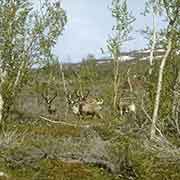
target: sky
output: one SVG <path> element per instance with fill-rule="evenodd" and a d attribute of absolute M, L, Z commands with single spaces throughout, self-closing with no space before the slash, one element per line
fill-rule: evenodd
<path fill-rule="evenodd" d="M 76 62 L 80 61 L 84 58 L 86 58 L 88 54 L 93 54 L 96 58 L 100 58 L 104 56 L 101 51 L 101 48 L 105 49 L 106 45 L 106 41 L 108 40 L 108 36 L 112 33 L 113 21 L 110 10 L 107 8 L 111 6 L 111 0 L 61 0 L 62 6 L 65 10 L 68 18 L 68 22 L 63 33 L 59 38 L 56 46 L 54 50 L 55 54 L 58 56 L 61 61 L 66 62 Z M 128 0 L 128 7 L 132 12 L 136 19 L 134 26 L 132 37 L 135 39 L 125 44 L 123 48 L 124 51 L 129 51 L 138 49 L 145 48 L 147 43 L 143 37 L 138 31 L 143 29 L 147 25 L 152 24 L 152 17 L 145 17 L 139 13 L 144 11 L 145 0 Z"/>

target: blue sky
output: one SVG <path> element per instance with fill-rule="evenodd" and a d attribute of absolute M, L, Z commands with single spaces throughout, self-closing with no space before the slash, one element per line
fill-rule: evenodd
<path fill-rule="evenodd" d="M 106 47 L 106 42 L 108 38 L 112 31 L 113 21 L 110 10 L 108 8 L 111 4 L 111 0 L 61 0 L 62 6 L 66 11 L 68 19 L 68 22 L 62 35 L 59 39 L 55 48 L 55 53 L 62 61 L 67 62 L 74 62 L 79 61 L 83 58 L 90 54 L 94 54 L 98 58 L 103 56 L 100 49 Z M 123 48 L 123 50 L 128 51 L 142 48 L 146 47 L 146 42 L 140 33 L 135 32 L 141 29 L 141 30 L 147 25 L 152 23 L 152 17 L 145 17 L 140 14 L 144 9 L 145 0 L 128 0 L 128 5 L 133 14 L 137 19 L 134 25 L 134 31 L 133 36 L 135 39 L 127 43 Z"/>

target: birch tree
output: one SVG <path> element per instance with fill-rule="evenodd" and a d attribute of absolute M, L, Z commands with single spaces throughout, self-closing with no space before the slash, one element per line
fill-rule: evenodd
<path fill-rule="evenodd" d="M 34 7 L 30 0 L 1 0 L 0 3 L 0 71 L 1 75 L 0 94 L 0 120 L 5 119 L 8 115 L 10 108 L 14 102 L 14 100 L 17 95 L 28 81 L 28 76 L 31 71 L 32 67 L 38 67 L 43 64 L 48 56 L 52 54 L 52 48 L 54 47 L 59 36 L 62 32 L 66 23 L 66 18 L 65 11 L 61 7 L 59 2 L 55 2 L 53 3 L 49 0 L 41 1 L 39 10 L 32 7 Z"/>
<path fill-rule="evenodd" d="M 161 94 L 163 83 L 163 75 L 165 68 L 166 63 L 174 47 L 175 49 L 177 41 L 178 40 L 176 40 L 179 27 L 180 9 L 180 0 L 173 0 L 171 1 L 167 0 L 163 0 L 159 2 L 161 3 L 161 4 L 164 9 L 168 21 L 167 34 L 166 32 L 167 43 L 166 52 L 163 58 L 162 59 L 159 69 L 159 73 L 158 78 L 157 87 L 155 100 L 153 113 L 151 131 L 151 139 L 155 138 L 156 132 L 156 124 L 158 119 L 158 115 L 160 103 Z"/>
<path fill-rule="evenodd" d="M 150 35 L 148 36 L 149 40 L 150 52 L 150 56 L 149 60 L 150 64 L 149 74 L 153 73 L 152 72 L 154 55 L 154 51 L 156 47 L 156 46 L 158 43 L 158 34 L 159 36 L 158 29 L 158 22 L 157 24 L 158 17 L 162 15 L 162 9 L 159 1 L 155 0 L 148 0 L 147 2 L 146 0 L 145 6 L 145 10 L 144 14 L 145 16 L 149 14 L 151 17 L 152 15 L 152 31 L 150 28 L 146 27 L 146 30 L 143 32 Z"/>
<path fill-rule="evenodd" d="M 120 81 L 119 63 L 120 59 L 121 51 L 123 44 L 129 40 L 130 40 L 130 34 L 132 30 L 132 24 L 135 20 L 131 12 L 128 11 L 127 2 L 126 0 L 113 0 L 112 3 L 111 12 L 112 10 L 112 16 L 115 20 L 115 24 L 113 27 L 113 32 L 108 41 L 107 42 L 107 47 L 109 51 L 111 54 L 113 61 L 112 59 L 113 69 L 113 108 L 116 109 L 117 102 L 118 96 L 118 92 Z"/>

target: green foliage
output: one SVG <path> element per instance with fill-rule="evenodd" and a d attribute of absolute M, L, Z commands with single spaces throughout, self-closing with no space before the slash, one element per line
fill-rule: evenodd
<path fill-rule="evenodd" d="M 52 56 L 52 50 L 59 36 L 62 32 L 66 23 L 67 19 L 64 10 L 55 3 L 51 3 L 51 2 L 47 0 L 42 3 L 39 10 L 33 10 L 33 5 L 27 0 L 17 0 L 19 1 L 9 0 L 11 1 L 2 0 L 0 3 L 0 57 L 1 73 L 6 74 L 4 84 L 2 84 L 2 93 L 5 104 L 4 113 L 4 119 L 8 113 L 9 110 L 14 101 L 14 99 L 21 90 L 24 85 L 28 82 L 29 78 L 29 72 L 33 66 L 37 66 L 36 67 L 47 62 L 47 59 Z"/>
<path fill-rule="evenodd" d="M 84 83 L 93 83 L 96 79 L 97 81 L 98 75 L 97 77 L 96 62 L 96 58 L 93 56 L 88 56 L 87 58 L 82 61 L 80 68 L 79 74 L 82 80 L 86 82 Z"/>
<path fill-rule="evenodd" d="M 38 71 L 35 76 L 34 81 L 35 82 L 31 83 L 32 89 L 39 95 L 43 94 L 46 96 L 52 95 L 57 93 L 59 88 L 60 88 L 60 77 L 59 70 L 58 59 L 55 57 L 51 56 L 47 58 L 46 65 L 44 65 L 44 67 L 39 70 Z"/>
<path fill-rule="evenodd" d="M 176 15 L 179 10 L 179 6 L 180 2 L 179 0 L 175 0 L 171 1 L 167 0 L 147 0 L 145 4 L 145 9 L 143 13 L 141 13 L 145 16 L 150 15 L 151 17 L 154 13 L 155 18 L 161 17 L 165 17 L 165 18 L 167 22 L 172 22 L 170 23 L 171 25 L 175 16 L 176 22 L 174 27 L 174 31 L 176 31 L 174 38 L 178 45 L 179 44 L 180 20 L 179 15 Z M 156 39 L 156 48 L 166 48 L 167 44 L 167 40 L 168 38 L 167 34 L 170 30 L 169 27 L 165 27 L 165 28 L 162 29 L 162 28 L 157 32 L 156 33 L 157 38 Z M 146 28 L 145 29 L 141 31 L 144 36 L 148 41 L 148 46 L 151 47 L 152 45 L 153 29 L 152 31 L 151 27 L 146 26 Z M 160 29 L 158 28 L 157 28 L 155 29 Z"/>
<path fill-rule="evenodd" d="M 156 38 L 157 36 L 156 41 L 155 49 L 156 48 L 163 48 L 161 49 L 165 48 L 166 44 L 166 40 L 167 41 L 165 34 L 166 36 L 166 30 L 164 29 L 160 29 L 159 32 L 156 32 Z M 153 39 L 152 40 L 153 34 L 153 30 L 149 27 L 147 25 L 145 29 L 141 31 L 141 33 L 148 42 L 147 44 L 149 48 L 152 47 Z"/>
<path fill-rule="evenodd" d="M 76 117 L 69 115 L 67 121 L 69 123 L 80 125 L 89 125 L 93 127 L 87 128 L 66 126 L 61 124 L 53 124 L 40 120 L 24 122 L 17 119 L 17 121 L 9 121 L 8 127 L 8 131 L 12 130 L 16 127 L 16 135 L 10 143 L 6 145 L 0 153 L 0 171 L 6 172 L 10 176 L 9 180 L 44 179 L 74 179 L 72 180 L 78 179 L 91 180 L 95 179 L 100 180 L 108 180 L 115 179 L 124 180 L 128 179 L 147 180 L 155 179 L 162 180 L 167 179 L 179 179 L 179 162 L 177 162 L 173 159 L 164 159 L 157 156 L 162 152 L 160 151 L 151 152 L 145 145 L 148 138 L 149 126 L 144 125 L 144 127 L 138 128 L 136 121 L 139 121 L 139 116 L 136 120 L 132 117 L 124 121 L 117 116 L 117 120 L 111 113 L 113 108 L 109 105 L 112 97 L 109 97 L 112 79 L 112 74 L 110 72 L 110 64 L 96 65 L 98 77 L 95 82 L 97 90 L 103 90 L 102 94 L 105 100 L 103 119 L 89 119 L 78 121 Z M 110 174 L 106 169 L 103 169 L 98 166 L 90 165 L 90 166 L 83 163 L 75 162 L 62 162 L 59 158 L 64 156 L 64 148 L 74 153 L 70 153 L 64 157 L 69 160 L 76 159 L 74 160 L 81 159 L 81 155 L 85 153 L 84 148 L 88 146 L 88 156 L 92 149 L 94 159 L 102 158 L 113 164 L 115 168 L 114 174 Z M 144 75 L 144 69 L 147 69 L 149 63 L 145 62 L 137 61 L 137 63 L 131 62 L 121 64 L 121 71 L 125 74 L 130 66 L 132 66 L 132 72 L 138 73 L 139 77 Z M 53 69 L 44 67 L 44 68 L 40 70 L 42 74 L 38 76 L 40 81 L 49 76 L 44 76 L 50 72 L 52 72 L 54 77 L 56 74 Z M 167 80 L 168 80 L 167 84 L 172 82 L 172 76 L 174 75 L 174 71 L 172 65 L 168 64 L 168 70 L 169 74 Z M 110 143 L 104 156 L 104 151 L 98 148 L 105 144 Z M 68 68 L 65 68 L 70 75 L 68 80 L 73 80 L 73 75 Z M 95 144 L 93 140 L 94 139 L 98 141 L 98 137 L 103 140 L 99 143 Z M 169 100 L 167 97 L 167 106 L 163 107 L 164 109 L 168 107 Z M 126 76 L 122 76 L 122 82 L 126 80 Z M 32 96 L 28 94 L 28 89 L 26 89 L 26 96 Z M 145 119 L 142 112 L 140 115 L 143 120 Z M 91 139 L 92 145 L 91 145 L 87 139 Z M 155 76 L 151 82 L 152 84 L 155 80 Z M 177 64 L 174 62 L 174 69 Z M 79 70 L 80 67 L 74 66 Z M 157 60 L 157 69 L 159 64 Z M 93 87 L 92 83 L 89 87 Z M 166 148 L 162 150 L 166 152 Z M 8 143 L 8 136 L 6 136 L 7 140 Z M 148 145 L 153 146 L 153 143 Z M 20 98 L 23 98 L 23 94 Z"/>
<path fill-rule="evenodd" d="M 180 0 L 158 0 L 160 1 L 165 12 L 165 17 L 166 17 L 168 22 L 167 33 L 166 32 L 167 40 L 171 35 L 173 36 L 172 38 L 173 50 L 175 47 L 177 51 L 178 50 L 179 44 L 179 39 L 180 25 L 180 18 L 179 14 L 180 8 Z"/>
<path fill-rule="evenodd" d="M 107 47 L 109 51 L 113 56 L 114 57 L 119 57 L 120 53 L 121 50 L 120 50 L 124 42 L 125 42 L 131 39 L 130 38 L 129 35 L 132 30 L 132 24 L 135 20 L 135 18 L 131 15 L 133 14 L 128 12 L 127 1 L 125 0 L 113 0 L 112 3 L 112 7 L 111 9 L 112 13 L 112 17 L 115 18 L 115 24 L 113 27 L 113 33 L 112 35 L 107 42 Z"/>
<path fill-rule="evenodd" d="M 86 90 L 91 89 L 89 88 L 96 85 L 96 81 L 98 81 L 98 75 L 96 62 L 96 58 L 92 55 L 88 55 L 87 58 L 82 60 L 82 63 L 81 63 L 79 68 L 74 71 L 72 72 L 74 72 L 71 76 L 73 79 L 73 85 L 75 89 L 79 89 L 81 92 L 82 93 Z M 69 75 L 69 72 L 68 73 Z"/>
<path fill-rule="evenodd" d="M 179 62 L 177 57 L 171 58 L 174 56 L 171 56 L 166 66 L 166 68 L 164 74 L 163 82 L 162 91 L 160 102 L 160 107 L 159 118 L 162 119 L 167 119 L 167 116 L 171 116 L 172 111 L 173 97 L 173 90 L 175 85 L 176 79 L 178 75 L 179 67 Z M 154 107 L 154 102 L 156 93 L 158 73 L 159 65 L 159 61 L 155 61 L 157 62 L 153 65 L 153 71 L 151 75 L 150 76 L 147 72 L 146 79 L 146 86 L 145 86 L 148 97 L 148 108 L 151 115 Z"/>
<path fill-rule="evenodd" d="M 134 167 L 136 170 L 138 178 L 136 179 L 141 180 L 150 180 L 154 179 L 161 180 L 167 179 L 178 180 L 180 177 L 179 172 L 178 174 L 179 168 L 179 163 L 177 163 L 173 161 L 171 161 L 160 159 L 157 156 L 156 158 L 156 154 L 155 154 L 141 150 L 142 151 L 137 151 L 133 154 L 132 158 L 133 164 L 134 162 Z"/>
<path fill-rule="evenodd" d="M 126 41 L 130 40 L 130 36 L 129 36 L 132 30 L 132 24 L 135 20 L 135 19 L 132 15 L 132 13 L 129 13 L 126 0 L 113 0 L 112 2 L 112 6 L 111 10 L 112 14 L 112 17 L 115 18 L 115 24 L 113 27 L 113 32 L 108 41 L 107 42 L 107 48 L 113 59 L 112 58 L 113 68 L 113 93 L 113 107 L 115 111 L 117 108 L 118 92 L 120 81 L 119 63 L 120 59 L 121 49 L 123 45 Z"/>

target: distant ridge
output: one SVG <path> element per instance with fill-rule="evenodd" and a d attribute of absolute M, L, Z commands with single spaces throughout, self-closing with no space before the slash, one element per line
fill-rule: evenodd
<path fill-rule="evenodd" d="M 127 61 L 136 60 L 148 60 L 150 57 L 150 51 L 152 50 L 148 49 L 143 49 L 141 50 L 136 50 L 128 52 L 122 52 L 120 58 L 119 56 L 119 60 L 123 62 Z M 157 58 L 161 58 L 164 54 L 165 53 L 165 49 L 156 49 L 154 52 L 154 56 L 157 60 Z M 100 64 L 111 62 L 112 58 L 110 57 L 105 57 L 97 59 L 97 63 Z"/>

